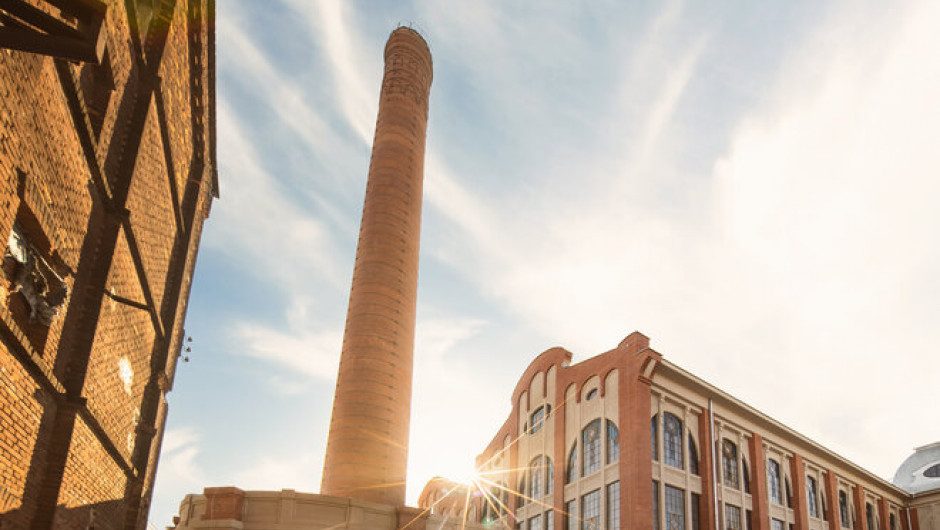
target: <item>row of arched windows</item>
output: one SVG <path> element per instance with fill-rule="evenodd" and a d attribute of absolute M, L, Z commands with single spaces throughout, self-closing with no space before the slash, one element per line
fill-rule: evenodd
<path fill-rule="evenodd" d="M 565 483 L 570 483 L 577 478 L 579 469 L 578 464 L 580 460 L 580 477 L 588 476 L 600 470 L 602 461 L 606 464 L 610 464 L 619 460 L 619 430 L 614 422 L 604 418 L 603 423 L 606 433 L 606 446 L 602 453 L 602 420 L 598 418 L 587 424 L 582 431 L 580 438 L 570 449 L 566 468 Z M 580 444 L 580 459 L 578 457 Z"/>

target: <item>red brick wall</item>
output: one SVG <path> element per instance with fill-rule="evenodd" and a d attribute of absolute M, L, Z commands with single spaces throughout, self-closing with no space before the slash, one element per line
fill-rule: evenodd
<path fill-rule="evenodd" d="M 113 91 L 88 81 L 99 66 L 17 51 L 0 50 L 0 241 L 5 243 L 16 220 L 38 252 L 64 279 L 69 294 L 50 326 L 32 321 L 23 295 L 14 291 L 14 264 L 8 261 L 0 278 L 0 525 L 4 528 L 144 528 L 166 415 L 165 395 L 172 383 L 202 225 L 215 194 L 211 70 L 215 59 L 209 56 L 211 0 L 171 0 L 160 3 L 164 12 L 156 13 L 146 39 L 141 40 L 131 2 L 109 2 L 102 29 L 113 82 Z M 94 101 L 105 101 L 99 130 L 94 130 Z M 122 379 L 122 358 L 134 375 Z"/>

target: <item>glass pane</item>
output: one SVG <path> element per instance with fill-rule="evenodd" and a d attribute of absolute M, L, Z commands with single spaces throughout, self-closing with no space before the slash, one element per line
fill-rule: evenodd
<path fill-rule="evenodd" d="M 683 426 L 681 421 L 674 414 L 666 413 L 664 417 L 664 437 L 663 442 L 664 446 L 665 464 L 679 468 L 684 468 L 683 458 L 682 437 Z"/>
<path fill-rule="evenodd" d="M 571 500 L 566 503 L 566 530 L 577 530 L 577 500 Z"/>
<path fill-rule="evenodd" d="M 609 464 L 619 460 L 619 430 L 615 424 L 608 419 L 606 423 L 607 427 L 607 458 L 606 463 Z"/>
<path fill-rule="evenodd" d="M 723 472 L 722 476 L 724 485 L 732 488 L 739 489 L 740 485 L 738 469 L 738 457 L 737 446 L 729 440 L 725 439 L 722 443 L 722 466 Z"/>
<path fill-rule="evenodd" d="M 656 480 L 652 481 L 653 499 L 653 511 L 652 515 L 653 519 L 653 530 L 660 530 L 660 513 L 659 490 L 659 484 Z"/>
<path fill-rule="evenodd" d="M 667 485 L 665 487 L 665 514 L 666 530 L 685 530 L 685 501 L 684 490 Z"/>
<path fill-rule="evenodd" d="M 595 490 L 582 496 L 581 509 L 582 530 L 600 530 L 600 490 Z"/>
<path fill-rule="evenodd" d="M 582 432 L 583 464 L 582 476 L 586 476 L 599 470 L 600 466 L 600 419 L 591 422 Z"/>
<path fill-rule="evenodd" d="M 620 483 L 619 481 L 611 483 L 607 487 L 607 505 L 606 530 L 620 530 Z"/>
<path fill-rule="evenodd" d="M 741 521 L 741 510 L 739 507 L 730 505 L 725 505 L 725 530 L 742 530 Z"/>

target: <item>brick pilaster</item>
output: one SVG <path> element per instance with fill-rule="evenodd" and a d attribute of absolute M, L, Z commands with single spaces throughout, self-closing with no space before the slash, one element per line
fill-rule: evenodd
<path fill-rule="evenodd" d="M 751 486 L 752 492 L 752 529 L 757 530 L 770 530 L 768 498 L 768 484 L 766 472 L 766 459 L 761 436 L 757 433 L 753 433 L 749 443 L 749 452 L 752 468 Z"/>
<path fill-rule="evenodd" d="M 865 506 L 864 491 L 860 485 L 853 486 L 853 495 L 855 515 L 857 522 L 854 528 L 857 530 L 872 530 L 868 528 Z"/>
<path fill-rule="evenodd" d="M 824 485 L 826 498 L 828 499 L 827 507 L 828 511 L 827 515 L 828 521 L 828 526 L 830 530 L 838 530 L 840 526 L 839 518 L 841 517 L 839 508 L 838 487 L 837 476 L 831 471 L 827 471 L 825 477 Z"/>
<path fill-rule="evenodd" d="M 881 497 L 878 501 L 878 506 L 880 530 L 890 530 L 888 522 L 888 506 L 885 498 Z"/>
<path fill-rule="evenodd" d="M 642 376 L 640 370 L 642 360 L 646 360 L 646 355 L 629 355 L 618 372 L 619 384 L 618 405 L 621 424 L 623 428 L 621 432 L 621 455 L 619 465 L 621 481 L 621 528 L 628 528 L 632 530 L 652 530 L 652 459 L 649 428 L 651 395 L 650 381 Z"/>
<path fill-rule="evenodd" d="M 809 512 L 806 483 L 805 465 L 801 456 L 794 454 L 790 461 L 791 473 L 793 480 L 793 508 L 795 520 L 795 530 L 809 530 Z"/>

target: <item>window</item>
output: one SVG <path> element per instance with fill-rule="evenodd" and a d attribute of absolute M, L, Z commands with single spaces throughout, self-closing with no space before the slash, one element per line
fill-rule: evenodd
<path fill-rule="evenodd" d="M 546 479 L 545 494 L 550 496 L 553 492 L 554 478 L 554 468 L 552 460 L 548 457 L 545 457 L 546 465 Z"/>
<path fill-rule="evenodd" d="M 544 530 L 554 530 L 554 513 L 550 510 L 544 513 L 544 520 L 545 522 L 544 526 Z"/>
<path fill-rule="evenodd" d="M 614 422 L 610 420 L 606 420 L 607 447 L 606 462 L 608 464 L 615 462 L 619 460 L 619 430 Z"/>
<path fill-rule="evenodd" d="M 889 526 L 890 530 L 897 530 L 897 528 L 896 517 L 894 513 L 890 513 L 892 514 L 889 514 Z"/>
<path fill-rule="evenodd" d="M 607 485 L 607 489 L 606 530 L 620 530 L 620 483 L 618 481 Z"/>
<path fill-rule="evenodd" d="M 601 441 L 600 430 L 600 420 L 596 419 L 588 424 L 582 432 L 583 463 L 582 476 L 587 476 L 599 470 L 601 461 L 600 454 L 600 445 Z"/>
<path fill-rule="evenodd" d="M 566 470 L 566 474 L 565 483 L 570 484 L 574 480 L 576 471 L 577 458 L 577 451 L 576 453 L 577 444 L 572 446 L 572 447 L 569 453 Z"/>
<path fill-rule="evenodd" d="M 746 510 L 746 516 L 745 520 L 746 530 L 752 530 L 753 526 L 753 512 L 750 510 Z"/>
<path fill-rule="evenodd" d="M 526 502 L 525 491 L 526 493 L 526 480 L 525 473 L 523 470 L 519 483 L 517 491 L 518 493 L 518 506 L 523 506 Z"/>
<path fill-rule="evenodd" d="M 923 473 L 924 476 L 930 478 L 940 478 L 940 463 L 938 463 L 933 465 L 926 469 Z"/>
<path fill-rule="evenodd" d="M 741 510 L 739 507 L 725 504 L 725 530 L 742 530 L 741 519 Z"/>
<path fill-rule="evenodd" d="M 768 494 L 771 501 L 777 504 L 782 504 L 782 500 L 780 480 L 780 465 L 775 459 L 768 459 L 767 465 Z"/>
<path fill-rule="evenodd" d="M 827 504 L 826 496 L 825 495 L 825 491 L 820 491 L 819 496 L 821 508 L 821 518 L 825 521 L 829 522 L 829 512 Z"/>
<path fill-rule="evenodd" d="M 533 434 L 539 431 L 543 426 L 547 417 L 551 411 L 551 405 L 545 405 L 537 408 L 531 415 L 531 428 L 528 430 L 529 434 Z"/>
<path fill-rule="evenodd" d="M 845 492 L 840 490 L 839 493 L 839 502 L 840 516 L 841 526 L 844 528 L 850 528 L 849 512 L 848 505 L 848 501 L 847 496 Z"/>
<path fill-rule="evenodd" d="M 529 519 L 528 524 L 528 530 L 543 530 L 542 525 L 542 516 L 543 515 L 539 514 Z"/>
<path fill-rule="evenodd" d="M 601 526 L 600 517 L 600 490 L 595 490 L 582 496 L 581 503 L 581 512 L 582 530 L 600 530 Z"/>
<path fill-rule="evenodd" d="M 659 461 L 658 452 L 658 415 L 654 415 L 651 419 L 650 431 L 651 443 L 651 452 L 653 461 Z"/>
<path fill-rule="evenodd" d="M 700 530 L 700 522 L 699 518 L 701 506 L 700 505 L 701 500 L 700 495 L 695 493 L 691 493 L 691 512 L 690 516 L 691 520 L 691 526 L 692 530 Z"/>
<path fill-rule="evenodd" d="M 744 489 L 745 493 L 751 494 L 750 485 L 750 476 L 748 464 L 746 457 L 741 459 L 742 467 L 742 474 Z"/>
<path fill-rule="evenodd" d="M 664 450 L 664 460 L 666 464 L 680 469 L 684 467 L 683 462 L 682 437 L 683 427 L 682 422 L 679 418 L 672 414 L 667 412 L 664 416 L 664 438 L 663 442 Z"/>
<path fill-rule="evenodd" d="M 532 460 L 529 466 L 529 495 L 532 499 L 537 500 L 542 496 L 542 487 L 544 480 L 544 470 L 541 455 Z"/>
<path fill-rule="evenodd" d="M 666 530 L 685 530 L 685 501 L 684 490 L 666 484 L 665 489 L 665 512 Z"/>
<path fill-rule="evenodd" d="M 586 394 L 585 401 L 589 401 L 593 399 L 597 396 L 598 392 L 598 388 L 593 388 Z"/>
<path fill-rule="evenodd" d="M 816 480 L 812 477 L 807 477 L 806 483 L 806 487 L 808 512 L 811 517 L 818 518 L 818 500 Z"/>
<path fill-rule="evenodd" d="M 565 526 L 566 530 L 576 530 L 577 524 L 576 525 L 577 517 L 576 509 L 577 503 L 576 499 L 566 502 L 565 517 L 566 522 Z"/>
<path fill-rule="evenodd" d="M 771 518 L 771 530 L 785 530 L 785 525 L 783 521 L 775 518 Z"/>
<path fill-rule="evenodd" d="M 870 503 L 866 503 L 866 512 L 867 530 L 873 530 L 876 528 L 875 523 L 874 506 Z"/>
<path fill-rule="evenodd" d="M 738 452 L 736 444 L 727 439 L 722 439 L 722 480 L 725 486 L 731 487 L 736 489 L 740 488 L 739 474 L 738 469 Z"/>
<path fill-rule="evenodd" d="M 529 465 L 528 471 L 529 477 L 529 496 L 535 500 L 545 495 L 551 494 L 553 490 L 553 477 L 554 473 L 551 459 L 545 456 L 540 455 L 532 460 Z"/>
<path fill-rule="evenodd" d="M 697 448 L 694 440 L 690 432 L 688 436 L 688 443 L 690 472 L 695 475 L 699 476 L 698 455 Z"/>
<path fill-rule="evenodd" d="M 656 480 L 652 481 L 653 499 L 652 508 L 653 526 L 653 530 L 660 530 L 660 515 L 659 484 Z"/>

